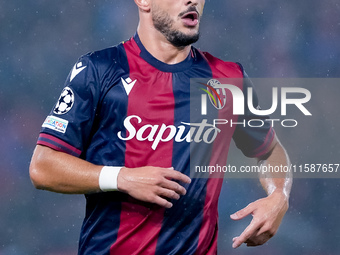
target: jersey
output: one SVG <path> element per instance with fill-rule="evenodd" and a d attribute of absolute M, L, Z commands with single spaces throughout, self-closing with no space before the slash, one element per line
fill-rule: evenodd
<path fill-rule="evenodd" d="M 159 61 L 146 50 L 136 33 L 131 39 L 116 46 L 82 56 L 75 65 L 67 78 L 65 86 L 57 103 L 44 122 L 37 143 L 81 158 L 98 165 L 136 167 L 147 166 L 170 167 L 190 176 L 190 164 L 225 164 L 231 140 L 248 156 L 261 156 L 267 152 L 275 133 L 268 123 L 257 129 L 250 129 L 241 125 L 227 127 L 223 136 L 217 139 L 223 142 L 211 144 L 199 141 L 210 134 L 204 134 L 212 120 L 208 117 L 207 124 L 190 124 L 190 82 L 191 78 L 207 78 L 230 77 L 241 78 L 245 75 L 241 65 L 230 62 L 225 62 L 193 47 L 185 60 L 177 64 L 169 65 Z M 218 214 L 218 200 L 223 180 L 219 178 L 193 178 L 191 184 L 182 184 L 188 192 L 178 200 L 171 201 L 174 207 L 166 209 L 154 204 L 139 201 L 120 191 L 86 194 L 86 212 L 81 231 L 79 245 L 79 254 L 162 254 L 217 254 Z M 236 122 L 251 117 L 249 110 L 242 116 L 232 115 L 232 103 L 227 101 L 225 110 L 213 117 L 231 119 Z M 237 86 L 244 91 L 250 84 L 245 81 Z M 196 132 L 198 141 L 190 137 L 192 131 Z M 193 160 L 190 155 L 196 155 Z"/>

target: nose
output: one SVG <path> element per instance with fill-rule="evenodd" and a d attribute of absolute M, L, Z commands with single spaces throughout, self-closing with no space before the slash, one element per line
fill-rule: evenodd
<path fill-rule="evenodd" d="M 190 1 L 186 1 L 186 6 L 192 5 L 190 6 L 195 6 L 199 3 L 198 2 L 197 0 L 194 0 Z"/>
<path fill-rule="evenodd" d="M 188 1 L 186 0 L 185 3 L 186 6 L 202 6 L 202 8 L 205 4 L 205 0 L 192 0 Z"/>

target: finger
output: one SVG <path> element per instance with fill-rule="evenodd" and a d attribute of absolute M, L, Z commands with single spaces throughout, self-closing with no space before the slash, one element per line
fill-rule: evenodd
<path fill-rule="evenodd" d="M 175 180 L 184 182 L 185 183 L 191 183 L 191 179 L 186 175 L 176 170 L 170 169 L 166 169 L 165 176 L 166 177 L 168 177 Z"/>
<path fill-rule="evenodd" d="M 259 230 L 259 229 L 253 233 L 252 236 L 250 236 L 246 241 L 245 239 L 244 243 L 247 244 L 247 246 L 256 246 L 258 236 Z"/>
<path fill-rule="evenodd" d="M 247 241 L 245 242 L 247 247 L 252 247 L 261 245 L 265 243 L 265 241 L 261 240 L 255 240 L 253 241 Z"/>
<path fill-rule="evenodd" d="M 242 232 L 240 236 L 235 239 L 232 246 L 234 248 L 238 248 L 241 244 L 245 242 L 258 231 L 260 225 L 253 220 L 251 222 L 246 229 Z"/>
<path fill-rule="evenodd" d="M 263 235 L 267 237 L 269 238 L 267 239 L 269 239 L 275 235 L 276 231 L 270 224 L 264 224 L 259 231 L 258 236 Z"/>
<path fill-rule="evenodd" d="M 264 234 L 260 235 L 257 235 L 252 237 L 247 240 L 246 241 L 247 246 L 256 246 L 261 245 L 268 241 L 270 239 L 269 236 L 268 236 Z"/>
<path fill-rule="evenodd" d="M 250 243 L 256 245 L 261 245 L 268 241 L 274 234 L 271 233 L 273 232 L 267 231 L 262 231 L 263 227 L 257 232 L 258 233 L 249 239 Z"/>
<path fill-rule="evenodd" d="M 172 203 L 165 199 L 161 197 L 157 196 L 158 197 L 155 197 L 154 201 L 151 201 L 154 203 L 160 206 L 167 208 L 171 208 L 173 205 Z"/>
<path fill-rule="evenodd" d="M 253 212 L 253 209 L 252 204 L 249 204 L 249 205 L 242 209 L 238 211 L 231 215 L 230 216 L 231 219 L 235 220 L 239 220 L 244 218 L 249 215 Z"/>
<path fill-rule="evenodd" d="M 172 199 L 178 200 L 180 197 L 181 196 L 177 193 L 175 191 L 164 188 L 160 188 L 158 192 L 156 193 L 160 196 Z"/>
<path fill-rule="evenodd" d="M 185 195 L 186 193 L 186 189 L 181 185 L 176 182 L 169 180 L 165 179 L 165 181 L 161 184 L 159 185 L 162 187 L 173 191 L 181 195 Z"/>

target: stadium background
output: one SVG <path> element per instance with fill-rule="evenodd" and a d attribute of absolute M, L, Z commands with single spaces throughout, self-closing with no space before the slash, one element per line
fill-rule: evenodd
<path fill-rule="evenodd" d="M 110 1 L 104 0 L 88 1 L 70 0 L 48 1 L 0 0 L 0 7 L 0 173 L 0 255 L 28 255 L 32 254 L 55 255 L 70 255 L 76 253 L 80 225 L 84 214 L 84 198 L 80 195 L 64 195 L 35 190 L 29 181 L 28 166 L 41 124 L 59 95 L 67 75 L 78 57 L 84 53 L 113 45 L 132 36 L 137 26 L 137 10 L 132 1 L 120 0 Z M 197 47 L 225 60 L 240 61 L 251 77 L 340 78 L 340 2 L 335 0 L 270 1 L 266 0 L 253 1 L 247 0 L 239 1 L 207 0 L 201 31 L 201 38 Z M 339 179 L 298 179 L 294 182 L 289 209 L 277 235 L 267 244 L 258 248 L 241 247 L 233 252 L 231 238 L 241 233 L 251 218 L 238 222 L 231 222 L 229 215 L 265 194 L 255 179 L 226 179 L 220 201 L 220 219 L 219 254 L 324 254 L 340 254 L 340 219 Z M 338 88 L 326 88 L 321 85 L 311 93 L 319 97 L 308 107 L 314 116 L 296 129 L 277 128 L 277 132 L 290 155 L 293 163 L 339 163 L 339 106 L 338 97 L 340 93 Z M 240 153 L 233 149 L 231 155 L 231 162 L 248 163 Z"/>

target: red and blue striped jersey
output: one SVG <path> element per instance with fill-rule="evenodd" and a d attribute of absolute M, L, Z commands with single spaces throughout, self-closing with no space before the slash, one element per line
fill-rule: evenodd
<path fill-rule="evenodd" d="M 235 63 L 223 61 L 192 47 L 189 56 L 181 63 L 170 65 L 161 62 L 155 58 L 145 49 L 136 33 L 133 38 L 114 47 L 88 54 L 80 58 L 67 78 L 65 87 L 56 105 L 44 122 L 38 141 L 39 144 L 76 156 L 98 165 L 136 167 L 147 166 L 170 167 L 190 176 L 190 154 L 195 153 L 197 164 L 225 164 L 231 139 L 234 138 L 236 145 L 248 156 L 260 156 L 266 153 L 275 133 L 268 123 L 258 129 L 249 129 L 240 125 L 227 128 L 219 144 L 215 143 L 208 148 L 200 147 L 200 143 L 188 141 L 185 137 L 191 127 L 186 124 L 193 121 L 190 117 L 190 78 L 218 78 L 222 77 L 241 78 L 245 75 L 241 66 Z M 86 212 L 81 231 L 79 246 L 79 254 L 200 254 L 217 254 L 217 244 L 218 200 L 222 183 L 221 178 L 193 178 L 191 184 L 183 184 L 188 192 L 178 200 L 172 202 L 174 207 L 166 209 L 156 205 L 139 201 L 122 192 L 104 192 L 86 195 Z M 217 117 L 236 121 L 250 116 L 237 116 L 232 114 L 232 104 L 227 100 L 227 106 Z M 249 85 L 241 83 L 239 88 L 243 90 Z"/>

